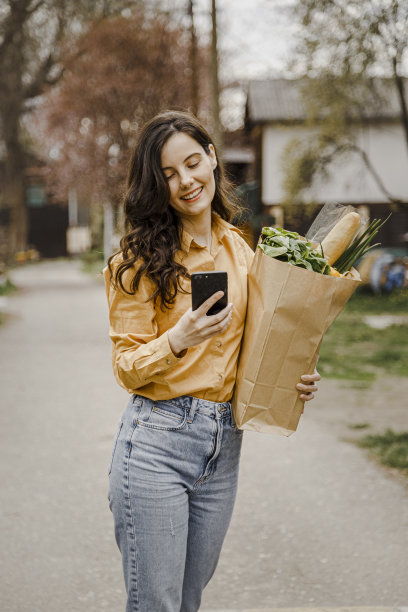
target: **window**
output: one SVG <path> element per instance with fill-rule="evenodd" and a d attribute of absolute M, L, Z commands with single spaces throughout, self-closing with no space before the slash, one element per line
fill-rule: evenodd
<path fill-rule="evenodd" d="M 43 185 L 31 185 L 27 187 L 26 196 L 27 206 L 33 208 L 46 206 L 47 202 L 45 191 Z"/>

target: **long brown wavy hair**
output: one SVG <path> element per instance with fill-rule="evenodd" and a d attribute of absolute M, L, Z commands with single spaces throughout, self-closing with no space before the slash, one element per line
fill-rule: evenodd
<path fill-rule="evenodd" d="M 129 295 L 136 293 L 143 274 L 153 282 L 155 289 L 149 298 L 155 302 L 159 299 L 161 308 L 171 308 L 179 290 L 184 292 L 180 282 L 182 277 L 190 278 L 188 271 L 182 264 L 175 261 L 175 253 L 181 249 L 182 229 L 181 221 L 170 205 L 170 193 L 169 186 L 161 166 L 161 153 L 164 145 L 171 136 L 179 132 L 186 133 L 198 142 L 208 155 L 210 151 L 209 145 L 213 143 L 207 131 L 193 115 L 187 112 L 167 111 L 157 115 L 144 126 L 140 134 L 130 162 L 127 183 L 127 191 L 124 197 L 125 225 L 126 232 L 120 242 L 120 251 L 109 258 L 108 262 L 111 282 Z M 231 186 L 226 178 L 221 162 L 217 157 L 217 165 L 214 170 L 215 186 L 215 194 L 212 203 L 212 210 L 229 222 L 241 210 L 232 194 Z M 126 271 L 134 267 L 137 261 L 142 263 L 136 268 L 128 289 L 124 287 L 123 276 Z M 112 261 L 120 253 L 122 257 L 114 272 Z"/>

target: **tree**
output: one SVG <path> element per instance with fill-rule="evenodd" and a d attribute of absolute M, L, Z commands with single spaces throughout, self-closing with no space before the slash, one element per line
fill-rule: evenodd
<path fill-rule="evenodd" d="M 91 18 L 104 18 L 107 14 L 116 13 L 133 2 L 98 0 L 90 3 L 85 0 L 4 0 L 0 6 L 0 141 L 2 152 L 2 190 L 0 194 L 0 207 L 10 210 L 10 219 L 7 245 L 1 245 L 6 257 L 26 247 L 27 235 L 27 211 L 25 205 L 24 169 L 25 163 L 24 131 L 22 127 L 22 120 L 30 111 L 33 99 L 42 93 L 44 85 L 51 86 L 57 82 L 63 73 L 63 67 L 60 61 L 61 44 L 64 38 L 72 38 L 83 29 Z"/>
<path fill-rule="evenodd" d="M 64 74 L 57 86 L 48 91 L 37 111 L 33 131 L 40 150 L 47 153 L 44 158 L 48 166 L 49 182 L 55 195 L 65 200 L 70 189 L 75 186 L 85 201 L 117 204 L 120 200 L 126 176 L 130 152 L 135 143 L 135 136 L 143 122 L 164 108 L 188 109 L 191 105 L 191 93 L 189 64 L 190 34 L 188 27 L 171 23 L 167 15 L 159 13 L 148 14 L 140 8 L 127 17 L 114 17 L 95 22 L 84 35 L 73 44 L 68 44 L 62 57 Z M 204 72 L 199 75 L 200 92 L 205 104 L 209 81 Z M 201 66 L 205 68 L 205 51 L 199 49 L 201 56 Z"/>
<path fill-rule="evenodd" d="M 288 199 L 296 199 L 309 187 L 318 176 L 323 177 L 328 173 L 332 161 L 342 155 L 358 154 L 386 197 L 391 202 L 399 202 L 397 198 L 389 191 L 364 150 L 358 146 L 355 126 L 367 117 L 367 108 L 372 110 L 386 103 L 389 87 L 394 88 L 399 102 L 400 119 L 408 149 L 408 116 L 407 103 L 408 89 L 404 81 L 408 64 L 408 3 L 404 0 L 302 0 L 295 8 L 296 18 L 302 26 L 296 58 L 293 63 L 305 78 L 302 94 L 307 110 L 309 126 L 314 128 L 313 135 L 308 142 L 291 142 L 285 154 L 286 177 L 285 188 Z"/>

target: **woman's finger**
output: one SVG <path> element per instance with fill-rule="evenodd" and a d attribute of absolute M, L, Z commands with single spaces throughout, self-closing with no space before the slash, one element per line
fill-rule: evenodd
<path fill-rule="evenodd" d="M 302 381 L 307 382 L 311 381 L 312 382 L 316 382 L 320 380 L 321 379 L 320 374 L 316 371 L 315 373 L 308 375 L 302 375 L 301 378 Z"/>
<path fill-rule="evenodd" d="M 232 317 L 232 313 L 230 311 L 229 313 L 225 318 L 223 321 L 206 328 L 205 333 L 204 339 L 207 339 L 213 336 L 224 332 L 228 327 L 231 321 Z"/>
<path fill-rule="evenodd" d="M 196 311 L 199 316 L 204 315 L 206 315 L 209 309 L 220 299 L 221 299 L 224 294 L 224 292 L 222 291 L 218 291 L 215 293 L 206 300 Z"/>
<path fill-rule="evenodd" d="M 224 309 L 215 315 L 206 316 L 206 327 L 208 324 L 208 329 L 214 328 L 218 325 L 224 323 L 227 319 L 232 317 L 232 304 L 228 304 L 228 306 Z"/>
<path fill-rule="evenodd" d="M 299 391 L 303 391 L 307 393 L 315 391 L 318 391 L 318 386 L 313 384 L 308 384 L 308 385 L 300 383 L 299 382 L 296 386 L 296 387 Z"/>
<path fill-rule="evenodd" d="M 314 393 L 311 393 L 307 394 L 301 394 L 300 397 L 301 400 L 306 402 L 312 400 L 314 397 Z"/>

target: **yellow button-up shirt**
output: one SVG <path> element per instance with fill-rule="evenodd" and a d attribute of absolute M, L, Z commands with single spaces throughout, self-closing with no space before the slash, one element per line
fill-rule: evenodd
<path fill-rule="evenodd" d="M 115 289 L 110 282 L 108 267 L 103 270 L 109 307 L 110 335 L 112 342 L 112 361 L 114 374 L 118 383 L 130 393 L 136 393 L 154 400 L 170 399 L 182 395 L 188 395 L 216 402 L 223 402 L 231 399 L 235 382 L 238 355 L 244 327 L 247 303 L 247 273 L 253 257 L 253 252 L 235 227 L 213 214 L 212 219 L 212 238 L 211 251 L 197 244 L 187 232 L 183 232 L 182 249 L 175 255 L 190 273 L 215 270 L 228 271 L 228 301 L 233 303 L 233 319 L 226 331 L 188 349 L 182 358 L 177 358 L 171 350 L 168 339 L 168 332 L 191 305 L 191 281 L 183 277 L 182 285 L 189 293 L 178 292 L 173 308 L 162 311 L 159 302 L 146 301 L 154 289 L 153 283 L 144 276 L 141 280 L 136 294 L 128 295 L 119 288 Z M 123 278 L 124 287 L 128 287 L 135 270 L 127 270 Z"/>

